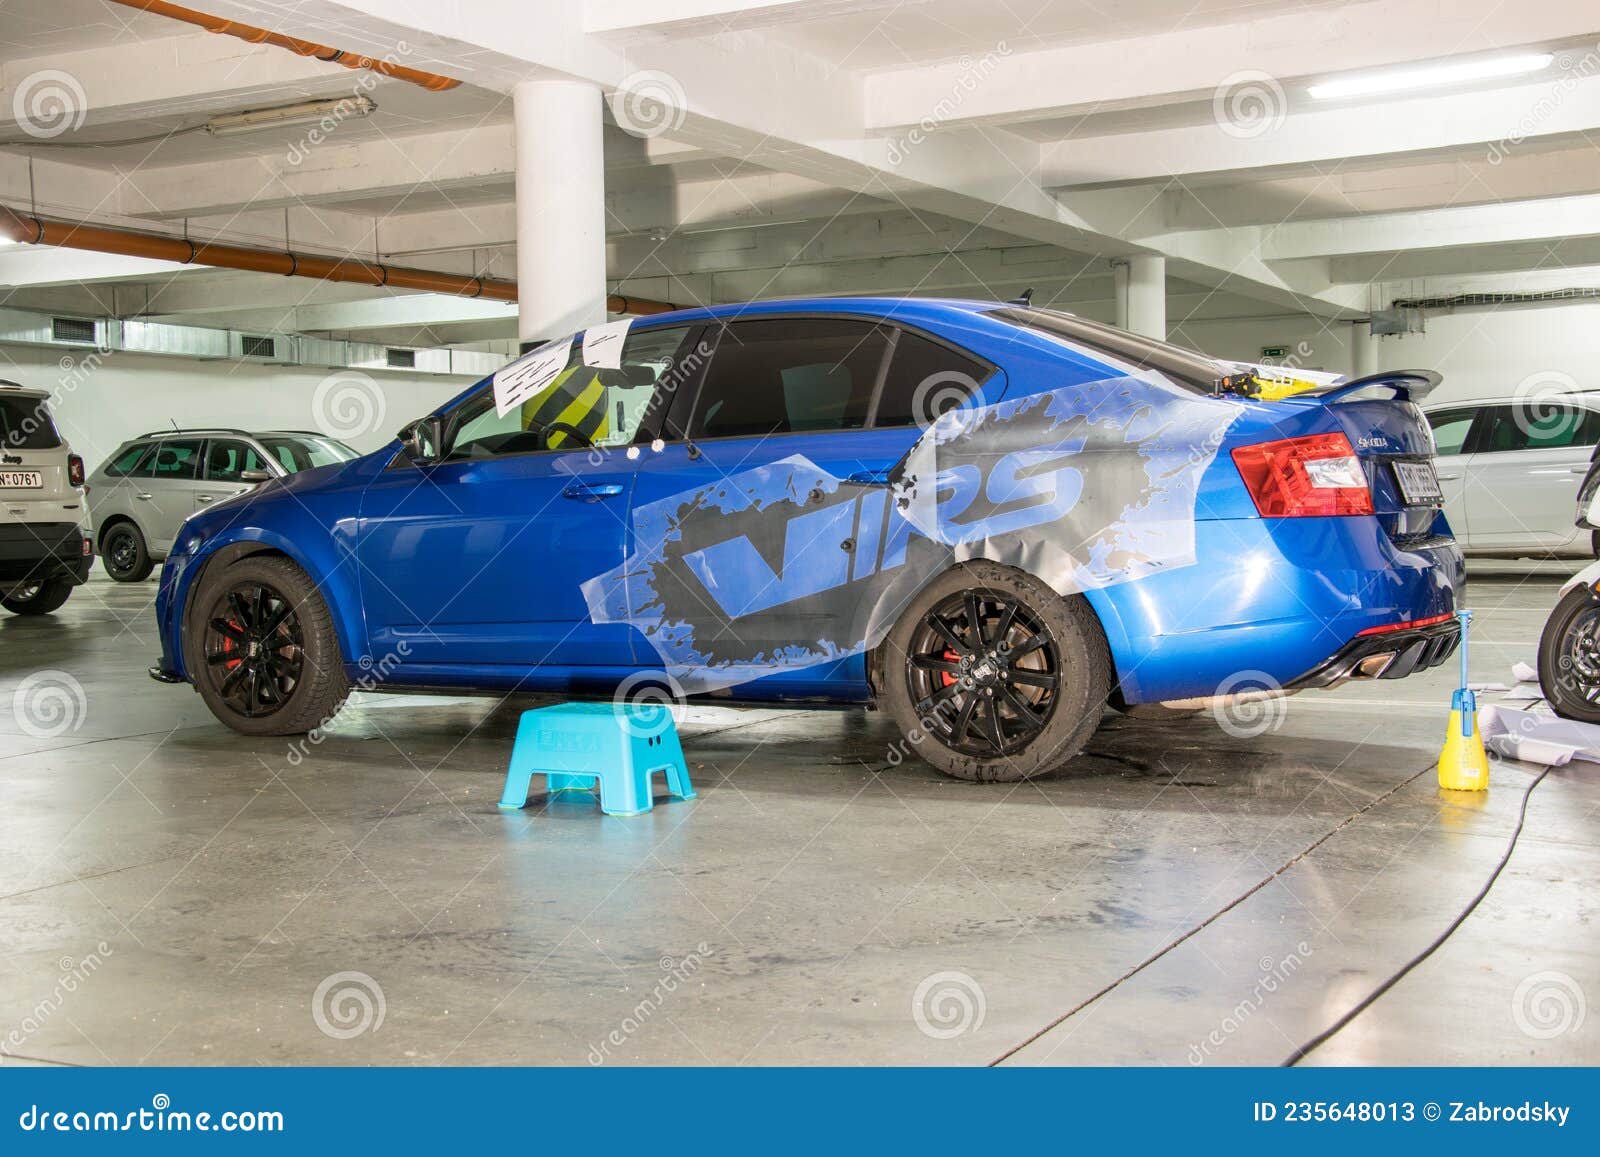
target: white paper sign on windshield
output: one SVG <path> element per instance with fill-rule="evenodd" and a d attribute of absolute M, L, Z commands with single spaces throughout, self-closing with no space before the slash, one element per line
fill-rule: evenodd
<path fill-rule="evenodd" d="M 531 351 L 495 374 L 493 384 L 498 416 L 503 416 L 535 395 L 554 380 L 566 366 L 570 356 L 572 340 L 570 337 Z"/>
<path fill-rule="evenodd" d="M 621 357 L 624 343 L 633 319 L 630 317 L 588 328 L 583 335 L 582 353 L 584 364 L 589 367 L 616 370 L 621 368 Z"/>

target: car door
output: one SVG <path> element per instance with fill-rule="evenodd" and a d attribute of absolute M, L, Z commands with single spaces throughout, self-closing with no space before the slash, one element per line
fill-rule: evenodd
<path fill-rule="evenodd" d="M 194 509 L 199 510 L 215 503 L 248 491 L 258 484 L 260 479 L 246 480 L 245 473 L 261 474 L 278 473 L 263 460 L 254 447 L 240 439 L 214 437 L 206 440 L 200 484 L 194 495 Z"/>
<path fill-rule="evenodd" d="M 195 496 L 200 484 L 202 439 L 168 438 L 157 441 L 154 454 L 142 461 L 134 474 L 133 516 L 139 525 L 152 552 L 163 556 L 170 550 L 182 524 L 195 508 Z"/>
<path fill-rule="evenodd" d="M 1499 404 L 1486 409 L 1484 429 L 1476 435 L 1466 469 L 1466 504 L 1473 546 L 1480 549 L 1551 551 L 1572 550 L 1580 535 L 1573 521 L 1577 491 L 1600 431 L 1600 415 L 1581 401 L 1541 402 Z"/>
<path fill-rule="evenodd" d="M 400 678 L 475 668 L 483 678 L 512 680 L 529 688 L 564 686 L 569 680 L 632 667 L 634 631 L 625 623 L 592 623 L 582 583 L 621 564 L 627 548 L 627 513 L 638 451 L 629 452 L 657 389 L 655 375 L 689 336 L 689 326 L 640 328 L 629 333 L 616 370 L 584 365 L 581 340 L 574 340 L 567 369 L 526 403 L 500 416 L 489 382 L 444 415 L 440 460 L 420 467 L 401 454 L 367 489 L 362 500 L 357 552 L 371 655 L 398 656 Z"/>
<path fill-rule="evenodd" d="M 635 566 L 667 537 L 649 592 L 632 591 L 635 612 L 653 645 L 643 665 L 673 667 L 693 651 L 723 685 L 746 681 L 727 672 L 747 671 L 754 676 L 782 667 L 798 694 L 814 693 L 831 674 L 799 654 L 827 652 L 840 627 L 836 592 L 898 563 L 906 543 L 885 541 L 889 473 L 940 409 L 962 402 L 995 370 L 940 341 L 866 318 L 786 317 L 733 321 L 711 334 L 712 355 L 697 390 L 678 396 L 661 450 L 646 456 L 634 491 Z"/>
<path fill-rule="evenodd" d="M 1455 538 L 1463 548 L 1471 546 L 1471 524 L 1465 501 L 1466 470 L 1471 434 L 1481 409 L 1475 405 L 1432 410 L 1425 415 L 1433 434 L 1437 456 L 1435 464 L 1437 475 L 1444 498 L 1444 511 Z"/>

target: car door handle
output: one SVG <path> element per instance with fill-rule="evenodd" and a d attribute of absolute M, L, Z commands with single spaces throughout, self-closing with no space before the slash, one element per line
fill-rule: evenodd
<path fill-rule="evenodd" d="M 623 490 L 622 484 L 593 484 L 577 482 L 571 484 L 562 491 L 562 497 L 587 501 L 595 501 L 620 495 Z"/>
<path fill-rule="evenodd" d="M 199 494 L 195 496 L 197 502 L 203 504 L 210 503 L 215 501 L 215 496 L 210 494 Z"/>
<path fill-rule="evenodd" d="M 848 482 L 856 484 L 879 485 L 888 485 L 890 480 L 889 471 L 885 470 L 861 470 L 850 474 L 847 478 Z"/>
<path fill-rule="evenodd" d="M 1460 473 L 1439 473 L 1436 478 L 1440 481 L 1450 481 L 1460 478 Z"/>
<path fill-rule="evenodd" d="M 1590 465 L 1587 464 L 1583 465 L 1576 465 L 1569 468 L 1569 473 L 1580 474 L 1585 474 L 1590 470 Z"/>
<path fill-rule="evenodd" d="M 146 492 L 141 492 L 134 495 L 138 499 L 147 501 L 153 499 L 153 494 Z"/>

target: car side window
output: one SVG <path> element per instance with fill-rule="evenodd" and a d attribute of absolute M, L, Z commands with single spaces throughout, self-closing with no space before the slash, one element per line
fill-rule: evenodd
<path fill-rule="evenodd" d="M 147 442 L 134 443 L 106 465 L 104 472 L 107 477 L 124 477 L 134 475 L 141 462 L 151 449 L 151 444 Z"/>
<path fill-rule="evenodd" d="M 201 445 L 199 441 L 169 440 L 156 443 L 156 451 L 147 467 L 149 472 L 147 476 L 157 480 L 192 480 L 197 477 Z"/>
<path fill-rule="evenodd" d="M 616 369 L 591 367 L 583 363 L 581 334 L 574 339 L 567 367 L 535 395 L 503 416 L 497 413 L 492 385 L 469 398 L 447 421 L 447 460 L 475 459 L 549 450 L 579 450 L 590 446 L 611 447 L 631 444 L 649 428 L 653 416 L 675 388 L 674 377 L 692 327 L 673 326 L 629 331 Z"/>
<path fill-rule="evenodd" d="M 721 329 L 690 420 L 690 437 L 711 438 L 864 428 L 889 342 L 887 330 L 874 322 L 849 319 L 785 318 L 734 322 Z"/>
<path fill-rule="evenodd" d="M 941 414 L 962 404 L 977 391 L 991 371 L 983 364 L 949 347 L 910 331 L 901 331 L 897 337 L 873 421 L 875 427 L 929 426 Z"/>
<path fill-rule="evenodd" d="M 205 459 L 205 479 L 212 481 L 236 483 L 243 481 L 242 475 L 247 471 L 262 471 L 266 469 L 255 449 L 246 442 L 227 439 L 212 439 L 207 444 Z"/>
<path fill-rule="evenodd" d="M 1555 449 L 1592 446 L 1600 439 L 1600 415 L 1580 406 L 1563 404 L 1556 400 L 1541 400 L 1536 402 L 1497 406 L 1491 411 L 1489 432 L 1483 447 L 1485 452 Z"/>
<path fill-rule="evenodd" d="M 1432 430 L 1437 452 L 1440 456 L 1461 454 L 1477 414 L 1476 409 L 1462 409 L 1430 413 L 1426 416 Z"/>

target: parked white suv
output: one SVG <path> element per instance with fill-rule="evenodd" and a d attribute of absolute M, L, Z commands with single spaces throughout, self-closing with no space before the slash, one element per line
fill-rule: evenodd
<path fill-rule="evenodd" d="M 59 433 L 49 408 L 49 393 L 0 379 L 0 606 L 15 614 L 32 615 L 51 613 L 66 602 L 73 588 L 86 580 L 92 559 L 92 540 L 88 533 L 84 465 Z"/>
<path fill-rule="evenodd" d="M 89 479 L 92 520 L 105 570 L 115 581 L 136 582 L 147 579 L 155 564 L 165 558 L 185 519 L 200 509 L 246 491 L 264 481 L 298 471 L 354 459 L 356 452 L 341 442 L 318 433 L 302 431 L 249 432 L 233 429 L 158 430 L 123 443 Z"/>
<path fill-rule="evenodd" d="M 1507 557 L 1591 557 L 1599 553 L 1600 533 L 1574 525 L 1573 512 L 1578 490 L 1600 439 L 1600 391 L 1580 390 L 1525 399 L 1511 397 L 1433 406 L 1425 412 L 1437 446 L 1436 466 L 1447 516 L 1456 539 L 1466 553 Z"/>

